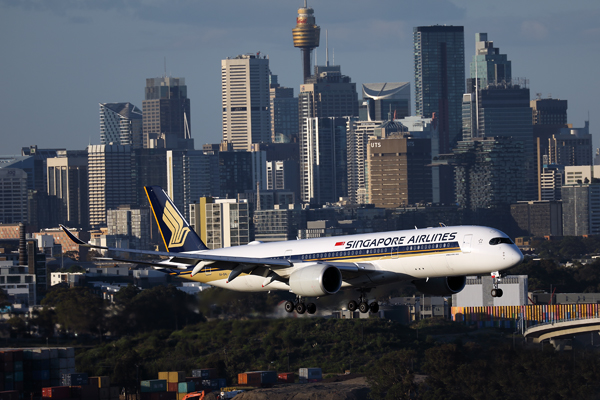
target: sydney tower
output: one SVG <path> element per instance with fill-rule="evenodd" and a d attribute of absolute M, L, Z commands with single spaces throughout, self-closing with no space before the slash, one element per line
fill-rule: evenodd
<path fill-rule="evenodd" d="M 315 24 L 314 10 L 312 8 L 308 8 L 305 0 L 304 7 L 298 10 L 297 24 L 296 27 L 292 29 L 294 46 L 300 48 L 302 52 L 304 83 L 307 79 L 311 74 L 311 53 L 314 48 L 319 46 L 320 31 L 320 27 Z"/>

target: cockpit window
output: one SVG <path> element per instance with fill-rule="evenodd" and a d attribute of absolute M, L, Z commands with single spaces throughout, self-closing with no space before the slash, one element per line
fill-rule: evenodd
<path fill-rule="evenodd" d="M 514 244 L 510 238 L 498 237 L 496 238 L 492 238 L 489 242 L 490 245 L 497 245 L 503 243 L 510 244 Z"/>

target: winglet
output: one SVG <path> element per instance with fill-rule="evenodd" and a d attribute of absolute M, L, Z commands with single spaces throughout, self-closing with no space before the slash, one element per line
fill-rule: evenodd
<path fill-rule="evenodd" d="M 72 234 L 64 225 L 60 224 L 59 223 L 60 228 L 64 231 L 70 240 L 77 244 L 81 246 L 88 247 L 107 249 L 106 247 L 92 245 L 83 241 Z"/>

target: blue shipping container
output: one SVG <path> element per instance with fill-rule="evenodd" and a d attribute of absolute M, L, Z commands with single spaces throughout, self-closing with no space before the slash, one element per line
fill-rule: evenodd
<path fill-rule="evenodd" d="M 190 382 L 180 382 L 178 385 L 178 392 L 181 393 L 190 393 L 196 391 L 196 386 L 194 382 L 192 381 Z"/>
<path fill-rule="evenodd" d="M 167 381 L 165 380 L 160 380 L 156 379 L 158 380 L 151 380 L 141 381 L 140 386 L 141 384 L 141 392 L 143 393 L 166 392 L 167 388 Z"/>

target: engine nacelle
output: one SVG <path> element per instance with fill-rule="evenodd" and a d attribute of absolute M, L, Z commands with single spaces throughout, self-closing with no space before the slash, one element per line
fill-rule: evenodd
<path fill-rule="evenodd" d="M 440 296 L 447 296 L 458 293 L 463 290 L 466 284 L 466 276 L 451 276 L 447 277 L 430 278 L 429 280 L 424 279 L 416 280 L 412 282 L 419 291 L 425 294 Z"/>
<path fill-rule="evenodd" d="M 292 292 L 300 296 L 309 297 L 317 297 L 325 295 L 334 294 L 341 288 L 342 282 L 342 275 L 338 268 L 324 264 L 313 264 L 299 268 L 290 275 L 289 281 L 289 285 Z"/>

